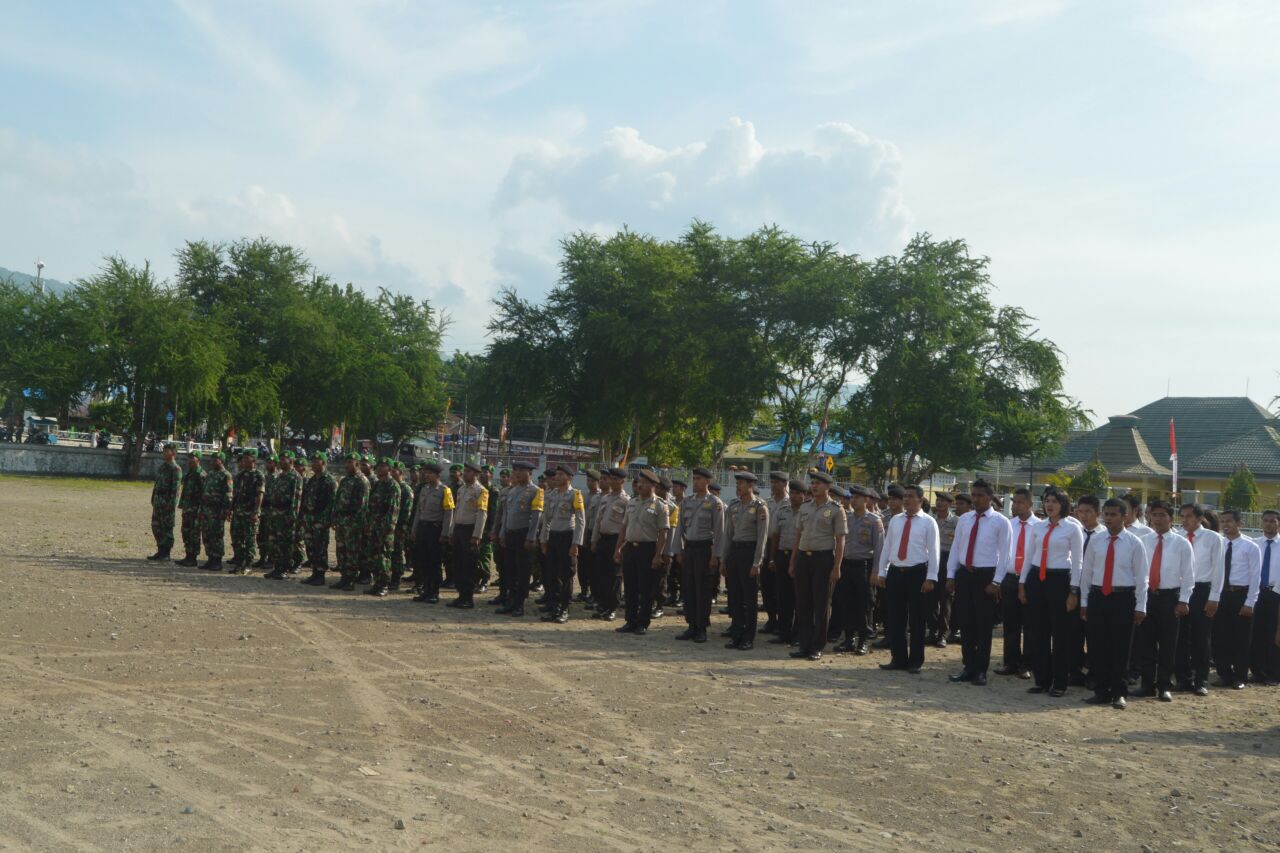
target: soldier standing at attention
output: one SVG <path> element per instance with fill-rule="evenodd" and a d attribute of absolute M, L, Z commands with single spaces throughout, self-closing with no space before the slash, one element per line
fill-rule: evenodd
<path fill-rule="evenodd" d="M 495 612 L 519 618 L 524 615 L 524 605 L 529 593 L 531 576 L 531 556 L 538 546 L 538 531 L 544 507 L 543 490 L 530 482 L 533 463 L 518 461 L 513 464 L 513 483 L 508 487 L 503 504 L 503 516 L 499 523 L 498 532 L 502 542 L 506 602 Z"/>
<path fill-rule="evenodd" d="M 669 565 L 665 574 L 667 595 L 664 603 L 668 606 L 678 606 L 681 602 L 681 570 L 678 552 L 678 537 L 680 508 L 686 496 L 688 485 L 687 481 L 678 477 L 671 477 L 671 500 L 675 508 L 670 518 L 671 525 L 665 550 L 669 561 Z"/>
<path fill-rule="evenodd" d="M 305 527 L 302 521 L 300 503 L 299 512 L 295 520 L 294 529 L 294 537 L 291 552 L 291 560 L 288 575 L 293 576 L 297 575 L 306 557 L 305 544 Z M 302 490 L 305 490 L 308 475 L 305 452 L 299 452 L 292 461 L 293 467 L 299 478 Z"/>
<path fill-rule="evenodd" d="M 369 585 L 373 583 L 372 576 L 373 569 L 368 538 L 369 534 L 368 515 L 368 496 L 372 494 L 372 488 L 377 478 L 373 469 L 374 461 L 372 454 L 364 453 L 361 458 L 359 467 L 360 473 L 366 484 L 366 496 L 365 512 L 358 530 L 359 542 L 357 562 L 358 573 L 354 583 L 361 585 Z"/>
<path fill-rule="evenodd" d="M 623 469 L 615 467 L 606 470 L 604 480 L 605 491 L 599 500 L 590 548 L 593 552 L 593 566 L 595 574 L 591 583 L 597 608 L 595 616 L 606 621 L 614 621 L 620 597 L 620 567 L 614 559 L 620 535 L 626 520 L 626 505 L 630 498 L 623 488 L 627 474 Z"/>
<path fill-rule="evenodd" d="M 748 471 L 740 471 L 735 474 L 737 496 L 726 509 L 721 571 L 729 591 L 731 616 L 730 641 L 725 647 L 749 651 L 753 646 L 758 616 L 758 584 L 768 542 L 769 510 L 765 501 L 755 494 L 756 475 Z"/>
<path fill-rule="evenodd" d="M 845 641 L 835 649 L 861 656 L 867 654 L 870 635 L 870 580 L 872 569 L 879 563 L 884 536 L 882 515 L 872 509 L 872 498 L 869 488 L 855 485 L 851 489 L 851 510 L 847 515 L 847 534 L 842 574 L 848 572 L 850 576 L 841 578 L 846 594 L 844 618 Z"/>
<path fill-rule="evenodd" d="M 307 557 L 312 570 L 312 575 L 301 583 L 314 586 L 323 586 L 328 565 L 329 542 L 338 483 L 326 469 L 326 458 L 324 453 L 317 451 L 311 457 L 312 476 L 304 484 L 302 507 L 302 526 L 305 531 L 305 541 Z"/>
<path fill-rule="evenodd" d="M 843 509 L 827 494 L 834 480 L 826 472 L 815 471 L 810 473 L 810 488 L 814 498 L 800 507 L 796 517 L 796 530 L 791 561 L 788 571 L 794 581 L 796 594 L 797 649 L 790 657 L 819 661 L 826 643 L 831 591 L 839 577 L 847 530 L 847 520 Z"/>
<path fill-rule="evenodd" d="M 622 564 L 626 603 L 626 623 L 615 630 L 619 633 L 646 634 L 650 623 L 657 581 L 663 568 L 662 554 L 669 531 L 669 506 L 654 493 L 654 487 L 660 480 L 659 474 L 649 469 L 642 469 L 636 481 L 637 495 L 627 503 L 626 522 L 613 558 Z"/>
<path fill-rule="evenodd" d="M 258 526 L 256 538 L 258 560 L 253 563 L 253 568 L 261 568 L 272 561 L 270 550 L 270 525 L 265 518 Z M 279 457 L 273 453 L 265 457 L 264 461 L 266 469 L 263 478 L 264 504 L 268 503 L 273 483 L 279 472 Z"/>
<path fill-rule="evenodd" d="M 776 569 L 772 562 L 772 554 L 775 549 L 772 540 L 774 533 L 774 520 L 782 506 L 789 505 L 788 484 L 788 475 L 784 472 L 775 470 L 769 473 L 770 497 L 767 501 L 770 520 L 770 543 L 766 550 L 766 557 L 764 569 L 759 579 L 766 618 L 765 625 L 758 630 L 761 634 L 775 634 L 777 629 L 778 615 L 778 586 Z"/>
<path fill-rule="evenodd" d="M 493 481 L 493 467 L 487 464 L 482 466 L 478 479 L 487 492 L 488 510 L 484 527 L 480 534 L 481 545 L 479 549 L 477 586 L 476 591 L 480 593 L 486 592 L 491 584 L 495 568 L 495 549 L 492 536 L 497 527 L 499 517 L 497 510 L 499 491 Z"/>
<path fill-rule="evenodd" d="M 668 541 L 660 553 L 663 563 L 663 568 L 657 580 L 657 584 L 654 595 L 654 602 L 651 618 L 655 619 L 662 618 L 664 614 L 663 606 L 666 598 L 667 588 L 667 580 L 673 558 L 669 532 Z M 671 495 L 675 483 L 666 475 L 661 475 L 658 484 L 655 488 L 655 493 L 666 506 L 668 511 L 669 531 L 678 528 L 679 510 L 679 505 Z"/>
<path fill-rule="evenodd" d="M 457 608 L 470 609 L 474 607 L 474 594 L 478 569 L 479 549 L 482 541 L 481 536 L 487 522 L 489 492 L 477 479 L 482 470 L 477 464 L 469 462 L 464 465 L 463 484 L 457 495 L 457 506 L 454 516 L 452 541 L 453 555 L 453 575 L 458 597 L 447 606 Z"/>
<path fill-rule="evenodd" d="M 542 620 L 561 624 L 567 622 L 572 598 L 574 575 L 579 552 L 585 533 L 585 502 L 582 492 L 572 486 L 573 473 L 566 465 L 560 464 L 555 469 L 554 487 L 544 497 L 544 513 L 542 521 L 542 550 L 546 558 L 546 575 L 543 582 L 548 585 L 546 612 Z M 553 577 L 555 584 L 553 588 L 549 582 Z"/>
<path fill-rule="evenodd" d="M 355 582 L 359 569 L 361 538 L 360 534 L 368 492 L 367 480 L 360 474 L 358 464 L 361 456 L 357 453 L 349 453 L 346 458 L 346 474 L 338 484 L 334 509 L 334 524 L 336 536 L 337 569 L 341 577 L 330 588 L 348 591 L 355 589 Z"/>
<path fill-rule="evenodd" d="M 268 549 L 262 559 L 273 568 L 264 576 L 271 579 L 284 579 L 292 567 L 292 552 L 296 525 L 301 503 L 302 480 L 293 467 L 293 453 L 286 450 L 282 455 L 275 475 L 266 491 L 263 527 L 267 530 Z"/>
<path fill-rule="evenodd" d="M 231 522 L 231 535 L 234 554 L 229 573 L 245 575 L 254 561 L 256 540 L 264 491 L 264 478 L 261 471 L 256 469 L 257 453 L 252 449 L 247 449 L 240 454 L 239 462 L 240 470 L 235 479 L 234 488 L 234 501 Z"/>
<path fill-rule="evenodd" d="M 399 514 L 401 493 L 398 482 L 390 477 L 390 472 L 395 463 L 388 457 L 383 457 L 378 462 L 376 469 L 376 479 L 369 493 L 366 517 L 366 543 L 367 563 L 371 568 L 373 584 L 364 594 L 386 597 L 391 578 L 391 560 Z"/>
<path fill-rule="evenodd" d="M 488 544 L 493 554 L 493 561 L 497 576 L 498 595 L 488 603 L 497 607 L 505 607 L 510 598 L 510 590 L 511 584 L 505 564 L 505 547 L 502 537 L 502 526 L 505 519 L 506 501 L 511 489 L 510 469 L 500 469 L 497 491 L 490 494 L 491 520 L 489 524 Z"/>
<path fill-rule="evenodd" d="M 391 555 L 391 578 L 387 589 L 388 593 L 399 591 L 405 570 L 406 562 L 405 558 L 414 515 L 414 492 L 409 483 L 405 482 L 405 465 L 401 462 L 394 462 L 391 472 L 391 477 L 396 483 L 400 493 L 397 519 L 395 527 L 393 547 Z"/>
<path fill-rule="evenodd" d="M 585 498 L 584 528 L 583 545 L 587 545 L 593 540 L 595 520 L 604 495 L 601 486 L 601 472 L 589 468 L 586 472 L 587 490 Z M 579 591 L 576 598 L 586 604 L 589 610 L 594 609 L 595 597 L 593 578 L 594 556 L 589 547 L 580 548 L 577 563 L 577 576 Z"/>
<path fill-rule="evenodd" d="M 158 472 L 151 495 L 152 517 L 151 522 L 152 532 L 157 545 L 157 551 L 146 559 L 153 561 L 168 560 L 174 541 L 173 533 L 181 472 L 174 459 L 176 447 L 170 443 L 164 445 L 162 453 L 163 460 Z"/>
<path fill-rule="evenodd" d="M 674 534 L 678 537 L 677 552 L 681 560 L 684 609 L 687 629 L 675 638 L 704 644 L 709 626 L 714 588 L 719 571 L 719 552 L 722 547 L 724 523 L 724 505 L 720 498 L 710 492 L 712 474 L 710 470 L 700 467 L 692 470 L 693 494 L 685 499 L 681 507 L 679 530 Z"/>
<path fill-rule="evenodd" d="M 201 465 L 201 455 L 198 450 L 188 453 L 187 469 L 182 478 L 182 491 L 179 503 L 181 514 L 181 531 L 185 555 L 176 565 L 193 567 L 197 565 L 200 548 L 200 514 L 203 501 L 203 494 L 206 475 Z"/>
<path fill-rule="evenodd" d="M 779 505 L 770 514 L 771 539 L 770 546 L 769 574 L 777 588 L 776 595 L 777 608 L 776 635 L 770 642 L 774 644 L 791 645 L 794 637 L 795 611 L 795 592 L 793 580 L 788 573 L 794 541 L 796 515 L 807 497 L 807 488 L 801 480 L 791 480 L 788 484 L 787 501 Z"/>
<path fill-rule="evenodd" d="M 423 465 L 423 482 L 418 491 L 411 537 L 414 557 L 414 587 L 418 592 L 413 601 L 425 603 L 438 603 L 442 579 L 443 544 L 451 535 L 455 505 L 452 490 L 439 481 L 443 467 L 435 461 Z"/>
<path fill-rule="evenodd" d="M 225 470 L 225 453 L 216 450 L 211 456 L 211 471 L 205 476 L 200 513 L 200 529 L 207 560 L 201 569 L 216 571 L 221 569 L 225 540 L 225 524 L 231 517 L 234 494 L 234 482 L 229 472 Z"/>

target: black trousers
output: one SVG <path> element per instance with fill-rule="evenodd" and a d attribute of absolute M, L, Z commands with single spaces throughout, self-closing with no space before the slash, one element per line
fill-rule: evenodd
<path fill-rule="evenodd" d="M 1280 681 L 1280 648 L 1276 644 L 1277 623 L 1280 622 L 1280 594 L 1270 589 L 1263 589 L 1260 593 L 1254 609 L 1250 667 L 1255 677 L 1265 681 Z"/>
<path fill-rule="evenodd" d="M 583 545 L 579 550 L 577 561 L 577 577 L 579 590 L 589 597 L 594 596 L 594 568 L 595 554 L 591 553 L 590 545 L 592 534 L 591 529 L 584 532 Z"/>
<path fill-rule="evenodd" d="M 761 575 L 757 578 L 760 588 L 762 600 L 767 620 L 776 626 L 778 614 L 778 589 L 774 577 L 775 572 L 770 572 L 768 568 L 769 563 L 768 556 L 770 545 L 766 543 L 766 555 L 761 568 Z"/>
<path fill-rule="evenodd" d="M 975 674 L 988 672 L 990 663 L 995 604 L 986 592 L 987 586 L 993 582 L 995 568 L 973 568 L 959 566 L 955 579 L 954 615 L 961 634 L 962 661 L 965 671 Z"/>
<path fill-rule="evenodd" d="M 793 638 L 795 629 L 795 589 L 794 582 L 788 572 L 791 556 L 791 551 L 778 550 L 775 571 L 769 572 L 765 583 L 774 587 L 777 606 L 776 624 L 777 634 L 784 642 L 788 642 Z"/>
<path fill-rule="evenodd" d="M 834 594 L 840 598 L 842 618 L 840 627 L 845 639 L 851 641 L 855 639 L 865 641 L 869 638 L 870 598 L 870 574 L 872 567 L 872 561 L 868 559 L 847 559 L 842 562 L 841 577 Z M 832 629 L 830 633 L 835 635 L 836 631 Z"/>
<path fill-rule="evenodd" d="M 652 564 L 656 551 L 656 542 L 628 542 L 623 546 L 622 565 L 626 604 L 626 624 L 646 628 L 650 625 L 655 593 L 660 570 L 653 568 Z"/>
<path fill-rule="evenodd" d="M 725 574 L 729 595 L 731 624 L 729 629 L 731 638 L 740 641 L 754 641 L 757 629 L 758 611 L 758 578 L 750 575 L 757 542 L 735 542 L 730 544 Z"/>
<path fill-rule="evenodd" d="M 1196 582 L 1189 604 L 1189 614 L 1184 619 L 1179 631 L 1175 665 L 1175 676 L 1180 683 L 1198 686 L 1207 684 L 1210 666 L 1212 629 L 1213 621 L 1204 611 L 1211 588 L 1211 582 Z"/>
<path fill-rule="evenodd" d="M 1001 616 L 1003 643 L 1003 666 L 1021 670 L 1027 669 L 1028 661 L 1023 646 L 1024 607 L 1018 597 L 1018 590 L 1020 582 L 1019 576 L 1011 572 L 1004 577 L 1001 586 Z"/>
<path fill-rule="evenodd" d="M 947 587 L 946 567 L 949 559 L 949 551 L 943 551 L 940 555 L 938 576 L 935 580 L 935 586 L 933 592 L 929 595 L 927 628 L 929 633 L 939 639 L 946 638 L 949 634 L 952 622 L 952 596 Z"/>
<path fill-rule="evenodd" d="M 800 651 L 808 653 L 821 652 L 825 647 L 832 589 L 831 574 L 834 568 L 834 551 L 798 551 L 796 562 L 796 574 L 794 579 L 796 600 L 796 637 Z"/>
<path fill-rule="evenodd" d="M 551 531 L 548 538 L 547 575 L 555 579 L 554 593 L 548 589 L 548 603 L 554 605 L 558 610 L 568 611 L 571 605 L 575 570 L 575 562 L 570 553 L 573 543 L 574 533 L 571 529 L 562 531 Z"/>
<path fill-rule="evenodd" d="M 1066 612 L 1066 601 L 1070 594 L 1070 569 L 1047 570 L 1044 582 L 1039 579 L 1040 573 L 1037 567 L 1031 566 L 1024 588 L 1027 600 L 1023 614 L 1026 654 L 1030 661 L 1036 685 L 1045 688 L 1067 689 L 1074 653 L 1072 622 L 1079 622 L 1079 611 Z"/>
<path fill-rule="evenodd" d="M 421 588 L 423 592 L 438 596 L 442 581 L 442 546 L 440 540 L 442 526 L 439 522 L 417 521 L 414 530 L 413 555 L 413 572 L 412 579 L 415 586 Z"/>
<path fill-rule="evenodd" d="M 592 559 L 593 574 L 591 584 L 592 593 L 597 609 L 604 613 L 616 611 L 619 601 L 621 568 L 614 558 L 618 538 L 617 534 L 601 534 L 596 544 Z"/>
<path fill-rule="evenodd" d="M 509 606 L 522 606 L 527 599 L 531 578 L 531 555 L 527 544 L 528 528 L 516 530 L 509 530 L 504 532 L 502 568 L 505 581 L 504 591 Z"/>
<path fill-rule="evenodd" d="M 1179 592 L 1177 587 L 1148 592 L 1146 619 L 1136 628 L 1134 643 L 1134 660 L 1144 688 L 1153 687 L 1159 691 L 1172 690 L 1180 619 L 1176 614 Z"/>
<path fill-rule="evenodd" d="M 892 663 L 914 668 L 923 667 L 925 650 L 925 632 L 927 596 L 921 589 L 927 578 L 927 564 L 918 564 L 913 566 L 903 567 L 890 566 L 886 578 L 886 632 L 890 647 Z"/>
<path fill-rule="evenodd" d="M 1250 641 L 1252 634 L 1252 617 L 1239 615 L 1247 595 L 1247 590 L 1236 588 L 1224 588 L 1221 594 L 1218 608 L 1213 621 L 1213 655 L 1215 667 L 1220 677 L 1230 684 L 1246 682 L 1247 677 Z"/>
<path fill-rule="evenodd" d="M 1100 587 L 1095 586 L 1088 592 L 1087 625 L 1094 690 L 1097 695 L 1109 697 L 1113 700 L 1127 696 L 1127 674 L 1134 631 L 1133 619 L 1136 606 L 1136 596 L 1133 588 L 1114 587 L 1109 595 L 1104 595 Z"/>
<path fill-rule="evenodd" d="M 718 575 L 709 567 L 712 554 L 711 540 L 685 542 L 682 559 L 682 580 L 685 617 L 688 626 L 704 631 L 709 625 L 712 606 Z"/>
<path fill-rule="evenodd" d="M 460 598 L 470 601 L 473 596 L 478 575 L 478 565 L 479 555 L 476 548 L 472 545 L 472 538 L 475 531 L 475 524 L 463 525 L 455 524 L 452 537 L 453 561 L 453 579 Z"/>

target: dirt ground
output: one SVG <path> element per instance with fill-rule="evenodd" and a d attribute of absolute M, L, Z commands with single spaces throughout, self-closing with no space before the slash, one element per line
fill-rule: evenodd
<path fill-rule="evenodd" d="M 411 603 L 406 595 L 385 599 L 151 563 L 147 485 L 5 477 L 0 489 L 0 848 L 90 850 L 556 849 L 589 850 L 943 849 L 1240 849 L 1279 844 L 1280 691 L 1257 688 L 1165 704 L 1136 699 L 1125 712 L 1083 706 L 1079 689 L 1059 701 L 1025 694 L 1026 682 L 1001 678 L 986 689 L 947 683 L 959 650 L 931 651 L 922 676 L 879 672 L 885 654 L 796 663 L 768 643 L 746 653 L 673 641 L 684 622 L 669 615 L 645 637 L 620 636 L 601 623 L 577 617 L 563 626 Z"/>

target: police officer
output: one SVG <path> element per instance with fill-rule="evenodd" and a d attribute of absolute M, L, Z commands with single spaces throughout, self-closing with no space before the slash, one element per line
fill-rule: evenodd
<path fill-rule="evenodd" d="M 706 632 L 709 627 L 714 589 L 719 570 L 719 554 L 723 546 L 724 516 L 724 503 L 711 491 L 712 473 L 703 466 L 692 470 L 693 492 L 681 505 L 678 550 L 682 566 L 682 581 L 685 617 L 688 629 L 675 637 L 680 640 L 690 640 L 701 643 L 706 642 Z"/>
<path fill-rule="evenodd" d="M 179 508 L 181 512 L 181 532 L 185 555 L 182 560 L 176 561 L 177 565 L 193 567 L 197 565 L 200 548 L 200 518 L 206 474 L 201 464 L 201 455 L 199 451 L 192 451 L 188 454 L 187 469 L 182 478 L 182 492 L 179 501 Z"/>
<path fill-rule="evenodd" d="M 774 525 L 774 520 L 780 508 L 789 504 L 788 486 L 789 476 L 784 472 L 775 470 L 769 473 L 770 496 L 767 500 L 770 520 L 770 543 L 767 549 L 764 569 L 759 579 L 766 618 L 766 623 L 758 631 L 763 634 L 773 634 L 777 632 L 778 612 L 778 585 L 774 568 L 772 564 Z"/>
<path fill-rule="evenodd" d="M 423 483 L 418 490 L 412 534 L 414 561 L 414 588 L 419 591 L 414 601 L 433 604 L 438 602 L 442 581 L 443 546 L 452 533 L 455 502 L 451 488 L 439 481 L 444 467 L 433 461 L 423 466 Z"/>
<path fill-rule="evenodd" d="M 650 624 L 657 582 L 664 565 L 662 555 L 669 530 L 669 506 L 653 492 L 660 479 L 659 474 L 649 469 L 642 469 L 636 481 L 637 495 L 627 503 L 626 521 L 614 558 L 622 564 L 626 603 L 626 623 L 615 630 L 619 633 L 646 634 Z"/>
<path fill-rule="evenodd" d="M 749 471 L 735 472 L 736 495 L 725 511 L 725 524 L 721 557 L 721 574 L 725 578 L 729 595 L 731 624 L 729 629 L 730 641 L 725 647 L 746 650 L 753 648 L 758 616 L 758 584 L 768 541 L 769 513 L 767 504 L 754 492 L 757 476 Z"/>
<path fill-rule="evenodd" d="M 504 583 L 505 603 L 495 612 L 519 618 L 524 615 L 524 605 L 529 593 L 531 574 L 531 558 L 538 545 L 538 534 L 544 506 L 543 490 L 531 482 L 531 473 L 535 466 L 527 461 L 517 461 L 512 464 L 512 485 L 508 488 L 503 505 L 503 514 L 498 530 L 504 550 L 503 563 L 505 574 Z"/>
<path fill-rule="evenodd" d="M 845 595 L 843 624 L 845 640 L 835 650 L 864 655 L 868 653 L 871 584 L 870 577 L 874 566 L 878 565 L 884 536 L 882 516 L 871 508 L 872 500 L 870 490 L 864 486 L 856 485 L 851 488 L 851 510 L 847 514 L 847 533 L 841 582 Z"/>
<path fill-rule="evenodd" d="M 828 495 L 833 478 L 824 472 L 814 470 L 810 475 L 810 490 L 814 498 L 800 507 L 796 517 L 796 530 L 791 561 L 788 571 L 794 582 L 796 591 L 797 649 L 790 657 L 819 661 L 825 646 L 831 591 L 839 577 L 847 529 L 847 519 L 842 507 Z"/>
<path fill-rule="evenodd" d="M 770 513 L 771 536 L 769 568 L 766 574 L 766 584 L 771 579 L 776 588 L 775 598 L 777 610 L 775 631 L 776 636 L 769 641 L 773 644 L 790 645 L 794 642 L 795 616 L 795 591 L 794 582 L 788 571 L 794 546 L 796 515 L 808 496 L 807 486 L 800 480 L 789 480 L 787 500 Z"/>
<path fill-rule="evenodd" d="M 548 587 L 546 612 L 542 620 L 562 624 L 568 620 L 576 562 L 585 533 L 585 500 L 581 491 L 572 486 L 573 472 L 562 463 L 555 468 L 554 486 L 546 495 L 541 538 L 547 573 L 543 582 L 554 576 L 556 587 Z"/>
<path fill-rule="evenodd" d="M 594 573 L 592 587 L 597 608 L 596 616 L 606 621 L 614 621 L 620 598 L 621 567 L 613 558 L 617 550 L 618 540 L 626 521 L 626 507 L 630 497 L 624 489 L 626 473 L 623 469 L 615 467 L 607 469 L 603 482 L 605 489 L 598 503 L 595 524 L 592 533 L 591 549 L 594 553 Z"/>
<path fill-rule="evenodd" d="M 464 464 L 463 483 L 458 492 L 451 540 L 453 551 L 453 578 L 459 596 L 447 606 L 455 608 L 470 609 L 474 607 L 474 594 L 477 583 L 479 551 L 482 540 L 481 536 L 487 522 L 489 491 L 477 480 L 482 468 L 472 461 Z"/>

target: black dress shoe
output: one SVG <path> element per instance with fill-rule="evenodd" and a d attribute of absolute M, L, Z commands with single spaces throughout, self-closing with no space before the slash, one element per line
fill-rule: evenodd
<path fill-rule="evenodd" d="M 1242 690 L 1246 688 L 1246 682 L 1240 681 L 1232 685 L 1231 684 L 1232 689 L 1238 690 Z"/>
<path fill-rule="evenodd" d="M 738 643 L 737 649 L 741 651 L 747 651 L 753 649 L 754 645 L 753 640 L 743 640 Z"/>
<path fill-rule="evenodd" d="M 1200 684 L 1193 688 L 1192 693 L 1197 696 L 1204 697 L 1209 695 L 1209 691 L 1206 685 Z"/>
<path fill-rule="evenodd" d="M 1159 701 L 1164 702 L 1172 702 L 1173 700 L 1172 692 L 1168 690 L 1163 690 L 1159 692 L 1158 697 Z"/>
<path fill-rule="evenodd" d="M 801 659 L 809 657 L 809 653 L 806 651 L 797 650 L 789 653 L 789 657 L 796 659 Z"/>
<path fill-rule="evenodd" d="M 353 579 L 348 577 L 349 578 L 341 578 L 330 586 L 331 589 L 346 591 L 351 591 L 355 589 L 355 584 Z"/>
<path fill-rule="evenodd" d="M 735 649 L 739 646 L 739 641 L 735 639 L 731 639 L 724 647 L 728 649 Z"/>
<path fill-rule="evenodd" d="M 651 611 L 651 619 L 658 619 L 663 618 L 664 614 L 664 610 L 659 607 L 655 608 Z"/>
<path fill-rule="evenodd" d="M 640 636 L 646 635 L 648 631 L 648 628 L 644 626 L 636 626 L 634 630 L 631 632 L 633 635 Z"/>
<path fill-rule="evenodd" d="M 557 624 L 566 624 L 569 618 L 567 610 L 561 610 L 550 620 Z"/>
<path fill-rule="evenodd" d="M 459 597 L 445 605 L 450 608 L 460 609 L 465 606 L 463 598 Z"/>
<path fill-rule="evenodd" d="M 614 630 L 617 633 L 623 634 L 628 633 L 633 633 L 637 630 L 636 626 L 630 623 L 625 623 Z"/>
<path fill-rule="evenodd" d="M 786 644 L 789 642 L 788 639 L 782 636 L 775 636 L 767 641 L 771 644 Z"/>
<path fill-rule="evenodd" d="M 922 667 L 918 666 L 908 666 L 906 670 L 907 674 L 917 675 L 922 672 Z"/>
<path fill-rule="evenodd" d="M 860 641 L 854 648 L 853 653 L 857 656 L 866 656 L 869 652 L 868 644 L 864 641 Z"/>
<path fill-rule="evenodd" d="M 696 633 L 695 629 L 691 627 L 675 636 L 675 639 L 685 641 L 692 640 Z"/>
<path fill-rule="evenodd" d="M 1037 685 L 1028 688 L 1026 692 L 1030 694 L 1042 694 L 1047 692 L 1047 688 Z"/>
<path fill-rule="evenodd" d="M 969 683 L 974 686 L 987 686 L 988 682 L 988 678 L 986 672 L 984 672 L 974 674 Z"/>
<path fill-rule="evenodd" d="M 1096 705 L 1101 705 L 1110 704 L 1111 700 L 1109 696 L 1095 693 L 1087 697 L 1083 700 L 1085 704 Z"/>
<path fill-rule="evenodd" d="M 944 638 L 940 638 L 934 645 L 934 647 L 940 649 L 945 649 L 948 645 L 948 641 Z"/>
<path fill-rule="evenodd" d="M 806 656 L 808 660 L 816 662 L 822 658 L 822 651 L 813 651 Z"/>
<path fill-rule="evenodd" d="M 381 583 L 377 583 L 365 590 L 363 594 L 379 597 L 385 597 L 388 593 L 387 587 Z"/>
<path fill-rule="evenodd" d="M 708 638 L 705 632 L 699 631 L 701 632 L 696 633 L 692 639 L 693 642 L 701 644 L 706 643 Z"/>
<path fill-rule="evenodd" d="M 508 614 L 512 617 L 523 617 L 525 614 L 524 608 L 522 606 L 518 606 L 511 609 Z"/>
<path fill-rule="evenodd" d="M 1115 699 L 1111 704 L 1114 709 L 1123 710 L 1128 706 L 1125 697 L 1121 696 Z"/>
<path fill-rule="evenodd" d="M 285 572 L 279 569 L 275 569 L 264 575 L 264 578 L 271 579 L 285 579 L 286 575 Z"/>
<path fill-rule="evenodd" d="M 1000 676 L 1013 676 L 1018 674 L 1019 670 L 1015 667 L 1006 666 L 1002 666 L 994 670 L 994 674 Z"/>
<path fill-rule="evenodd" d="M 1051 688 L 1048 695 L 1053 698 L 1060 698 L 1064 696 L 1067 692 L 1065 688 Z"/>
<path fill-rule="evenodd" d="M 952 683 L 962 683 L 972 681 L 974 677 L 973 673 L 972 673 L 967 670 L 963 670 L 948 677 L 948 680 Z"/>
<path fill-rule="evenodd" d="M 888 663 L 880 664 L 879 669 L 886 671 L 892 671 L 905 670 L 909 667 L 905 664 L 894 662 L 890 662 Z"/>
<path fill-rule="evenodd" d="M 610 610 L 605 612 L 600 615 L 600 618 L 604 621 L 610 622 L 615 621 L 617 617 L 615 611 Z"/>

